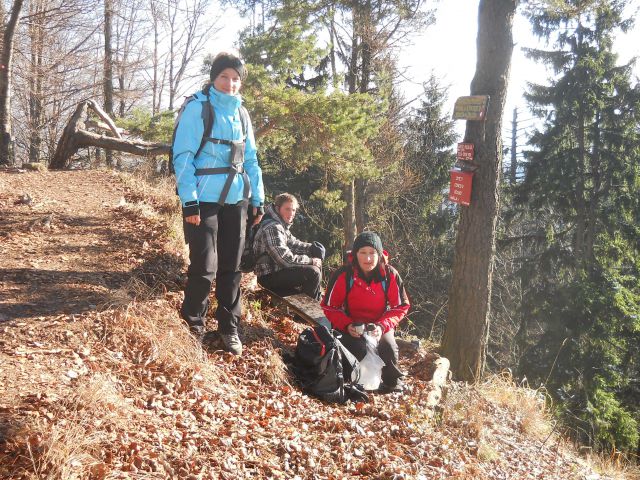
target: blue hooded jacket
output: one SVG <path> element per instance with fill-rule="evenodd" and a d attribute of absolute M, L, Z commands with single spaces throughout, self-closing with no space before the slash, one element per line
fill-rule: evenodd
<path fill-rule="evenodd" d="M 173 146 L 174 164 L 178 194 L 184 208 L 188 202 L 218 202 L 225 182 L 228 174 L 195 176 L 196 169 L 230 167 L 230 146 L 206 142 L 198 157 L 194 157 L 200 145 L 203 135 L 204 126 L 201 112 L 206 96 L 202 91 L 195 94 L 196 100 L 189 102 L 186 106 L 179 121 Z M 209 97 L 215 113 L 215 119 L 212 131 L 208 136 L 219 139 L 232 140 L 241 140 L 243 135 L 239 109 L 242 102 L 240 95 L 230 95 L 222 93 L 211 87 Z M 249 121 L 246 142 L 244 160 L 244 168 L 250 180 L 251 203 L 255 208 L 264 204 L 264 188 L 262 178 L 262 172 L 257 160 L 257 153 L 252 125 Z M 244 183 L 243 176 L 236 174 L 226 199 L 225 204 L 235 204 L 243 199 Z"/>

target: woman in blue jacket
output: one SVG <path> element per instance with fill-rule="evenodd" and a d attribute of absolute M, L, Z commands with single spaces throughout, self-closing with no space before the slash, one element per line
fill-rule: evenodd
<path fill-rule="evenodd" d="M 258 164 L 253 129 L 238 92 L 248 71 L 239 57 L 228 53 L 220 53 L 213 60 L 210 73 L 210 82 L 186 103 L 179 117 L 173 145 L 173 158 L 178 194 L 181 200 L 190 254 L 190 263 L 181 314 L 193 333 L 200 339 L 204 336 L 209 293 L 215 276 L 215 293 L 217 301 L 215 316 L 218 323 L 218 331 L 226 349 L 237 356 L 243 352 L 238 333 L 241 311 L 240 273 L 239 266 L 244 245 L 248 202 L 252 204 L 255 221 L 259 221 L 263 213 L 264 193 L 261 168 Z M 204 132 L 207 115 L 213 114 L 213 126 L 210 132 Z"/>

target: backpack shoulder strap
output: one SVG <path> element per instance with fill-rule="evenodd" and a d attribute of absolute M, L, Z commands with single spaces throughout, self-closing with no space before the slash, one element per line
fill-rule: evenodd
<path fill-rule="evenodd" d="M 202 104 L 201 116 L 203 121 L 203 135 L 201 140 L 200 145 L 195 155 L 197 157 L 201 152 L 207 142 L 207 138 L 211 134 L 215 119 L 215 113 L 212 105 L 210 101 L 209 91 L 208 89 L 204 92 L 206 96 L 205 101 L 201 102 Z"/>
<path fill-rule="evenodd" d="M 344 304 L 345 313 L 350 317 L 350 313 L 348 307 L 348 296 L 349 292 L 352 287 L 354 282 L 353 273 L 353 268 L 346 269 L 346 275 L 345 280 L 346 284 L 346 288 Z M 388 294 L 390 282 L 390 267 L 385 263 L 384 267 L 385 273 L 381 283 L 382 283 L 385 299 L 386 308 L 389 309 L 388 300 Z"/>
<path fill-rule="evenodd" d="M 171 149 L 169 159 L 169 172 L 173 174 L 175 171 L 173 163 L 173 148 L 175 141 L 176 136 L 179 123 L 184 112 L 188 104 L 193 101 L 196 100 L 195 95 L 190 95 L 185 98 L 179 110 L 175 120 L 171 140 Z"/>
<path fill-rule="evenodd" d="M 348 296 L 354 282 L 353 273 L 353 269 L 349 264 L 349 268 L 346 268 L 345 277 L 345 290 L 344 309 L 347 316 L 350 316 L 350 313 L 348 305 Z"/>
<path fill-rule="evenodd" d="M 239 108 L 239 112 L 240 116 L 242 131 L 243 142 L 246 138 L 248 133 L 249 125 L 249 115 L 247 109 L 243 106 L 245 105 L 241 105 Z"/>
<path fill-rule="evenodd" d="M 389 288 L 391 281 L 390 275 L 391 273 L 389 265 L 385 263 L 384 265 L 385 275 L 382 280 L 382 282 L 385 298 L 386 307 L 388 310 L 389 306 L 388 295 Z"/>

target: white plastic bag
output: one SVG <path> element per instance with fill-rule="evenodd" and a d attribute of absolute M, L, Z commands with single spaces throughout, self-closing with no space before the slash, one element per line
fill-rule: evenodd
<path fill-rule="evenodd" d="M 365 390 L 374 390 L 378 389 L 381 382 L 381 373 L 385 363 L 380 357 L 377 352 L 377 347 L 378 341 L 375 336 L 366 331 L 363 336 L 364 336 L 367 346 L 367 353 L 359 365 L 360 369 L 360 376 L 359 383 L 362 384 Z"/>

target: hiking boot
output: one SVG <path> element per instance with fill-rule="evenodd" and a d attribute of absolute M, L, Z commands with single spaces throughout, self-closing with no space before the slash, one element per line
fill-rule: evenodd
<path fill-rule="evenodd" d="M 188 328 L 190 333 L 198 342 L 202 342 L 203 339 L 205 334 L 205 328 L 202 326 L 192 326 Z"/>
<path fill-rule="evenodd" d="M 226 350 L 231 353 L 238 356 L 242 354 L 242 344 L 239 337 L 237 333 L 231 334 L 219 334 L 223 342 L 225 349 Z"/>
<path fill-rule="evenodd" d="M 217 332 L 211 331 L 207 331 L 203 336 L 201 340 L 202 345 L 205 350 L 210 350 L 215 349 L 216 345 L 220 346 L 221 340 Z"/>
<path fill-rule="evenodd" d="M 377 392 L 381 394 L 395 393 L 399 392 L 403 392 L 405 388 L 405 384 L 402 380 L 398 379 L 395 383 L 381 383 L 379 387 Z"/>

